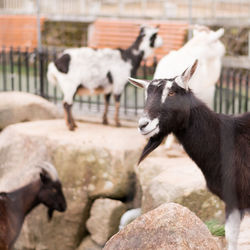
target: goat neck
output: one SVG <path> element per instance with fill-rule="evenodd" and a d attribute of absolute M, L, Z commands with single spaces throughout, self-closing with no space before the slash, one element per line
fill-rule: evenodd
<path fill-rule="evenodd" d="M 222 169 L 223 165 L 227 165 L 227 169 L 226 173 L 234 171 L 230 167 L 233 161 L 232 156 L 234 141 L 232 136 L 234 132 L 233 124 L 233 120 L 226 116 L 217 114 L 208 108 L 200 101 L 192 95 L 191 105 L 189 118 L 187 126 L 183 129 L 174 131 L 174 133 L 185 149 L 188 154 L 200 168 L 206 178 L 208 187 L 211 191 L 219 196 L 223 201 L 225 198 L 221 188 L 223 180 L 223 173 L 226 172 Z"/>
<path fill-rule="evenodd" d="M 39 179 L 23 187 L 8 194 L 13 204 L 12 210 L 13 208 L 13 212 L 19 215 L 23 215 L 20 217 L 24 219 L 27 214 L 35 207 L 40 203 L 38 198 L 37 197 L 38 192 L 39 192 L 41 187 L 41 183 Z"/>
<path fill-rule="evenodd" d="M 125 61 L 129 61 L 130 62 L 132 66 L 131 71 L 131 76 L 134 77 L 135 77 L 137 70 L 138 69 L 140 65 L 144 55 L 144 51 L 140 50 L 139 47 L 140 44 L 142 40 L 142 37 L 138 36 L 136 40 L 128 49 L 124 50 L 120 49 L 122 59 Z"/>

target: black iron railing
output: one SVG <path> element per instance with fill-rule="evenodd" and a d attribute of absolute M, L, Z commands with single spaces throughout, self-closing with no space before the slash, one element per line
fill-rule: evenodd
<path fill-rule="evenodd" d="M 0 91 L 23 91 L 43 96 L 47 99 L 56 103 L 61 101 L 63 97 L 58 85 L 55 87 L 48 83 L 46 74 L 48 63 L 56 58 L 57 54 L 63 51 L 54 49 L 51 50 L 45 49 L 40 53 L 35 49 L 31 51 L 28 48 L 24 49 L 17 48 L 17 49 L 2 47 L 0 54 Z M 216 91 L 214 101 L 214 110 L 217 112 L 230 114 L 241 113 L 249 111 L 250 103 L 250 89 L 249 85 L 250 79 L 250 70 L 238 68 L 223 68 L 220 79 L 216 87 Z M 132 118 L 137 116 L 144 107 L 144 94 L 142 90 L 127 84 L 123 93 L 121 103 L 121 115 Z M 102 111 L 104 104 L 103 96 L 95 96 L 91 97 L 87 96 L 80 97 L 76 96 L 75 101 L 79 110 L 83 109 L 92 112 L 97 112 Z M 151 79 L 157 62 L 155 61 L 153 66 L 149 67 L 144 62 L 138 71 L 137 77 L 147 79 Z M 111 101 L 111 113 L 113 103 Z"/>

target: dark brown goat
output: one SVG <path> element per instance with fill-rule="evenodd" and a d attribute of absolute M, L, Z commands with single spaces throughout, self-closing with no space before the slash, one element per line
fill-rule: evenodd
<path fill-rule="evenodd" d="M 160 145 L 163 140 L 169 133 L 173 132 L 183 146 L 185 150 L 198 166 L 204 174 L 208 188 L 225 202 L 226 206 L 226 224 L 225 228 L 228 245 L 228 249 L 233 250 L 237 249 L 237 242 L 239 231 L 240 222 L 245 211 L 250 208 L 250 112 L 240 116 L 229 116 L 221 114 L 217 114 L 209 109 L 206 105 L 196 98 L 188 87 L 188 83 L 195 71 L 198 63 L 196 60 L 193 66 L 187 69 L 183 74 L 172 79 L 164 79 L 154 80 L 150 82 L 130 78 L 130 82 L 137 86 L 146 88 L 147 94 L 147 98 L 143 115 L 139 121 L 139 127 L 141 134 L 149 138 L 149 140 L 143 151 L 139 162 L 143 160 L 147 155 Z"/>
<path fill-rule="evenodd" d="M 19 234 L 26 215 L 33 209 L 41 203 L 48 207 L 48 216 L 50 220 L 53 214 L 53 210 L 56 210 L 62 212 L 66 210 L 66 201 L 63 194 L 61 184 L 59 180 L 55 175 L 55 168 L 52 175 L 49 171 L 53 166 L 47 163 L 41 166 L 40 178 L 37 179 L 21 188 L 9 193 L 0 193 L 0 250 L 9 250 L 13 249 L 14 244 Z"/>

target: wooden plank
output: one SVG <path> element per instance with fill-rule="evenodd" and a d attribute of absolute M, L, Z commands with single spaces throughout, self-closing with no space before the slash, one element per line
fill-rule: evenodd
<path fill-rule="evenodd" d="M 18 47 L 23 48 L 23 51 L 26 47 L 30 47 L 32 49 L 33 49 L 38 46 L 37 45 L 37 31 L 36 16 L 28 15 L 20 15 L 16 16 L 12 15 L 3 15 L 5 16 L 0 16 L 0 50 L 4 45 L 7 49 L 11 46 L 16 48 Z M 41 21 L 41 27 L 43 27 L 43 24 L 45 20 L 42 16 Z"/>
<path fill-rule="evenodd" d="M 128 20 L 110 19 L 100 18 L 95 21 L 93 25 L 94 28 L 92 37 L 90 37 L 89 42 L 89 47 L 102 48 L 108 48 L 106 47 L 115 48 L 127 48 L 130 46 L 137 36 L 140 28 L 140 24 L 145 24 L 153 26 L 160 25 L 159 31 L 159 35 L 163 38 L 163 47 L 159 48 L 155 50 L 155 56 L 159 59 L 168 53 L 172 50 L 177 50 L 183 45 L 187 30 L 188 24 L 184 22 L 180 22 L 157 20 L 150 21 L 140 20 Z M 153 57 L 149 58 L 147 64 L 153 64 Z"/>

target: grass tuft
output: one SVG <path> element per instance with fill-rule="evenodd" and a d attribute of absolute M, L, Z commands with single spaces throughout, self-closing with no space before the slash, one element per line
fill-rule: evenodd
<path fill-rule="evenodd" d="M 212 220 L 205 222 L 205 223 L 212 235 L 217 236 L 225 236 L 225 229 L 224 225 L 221 225 L 218 221 L 214 220 Z"/>

